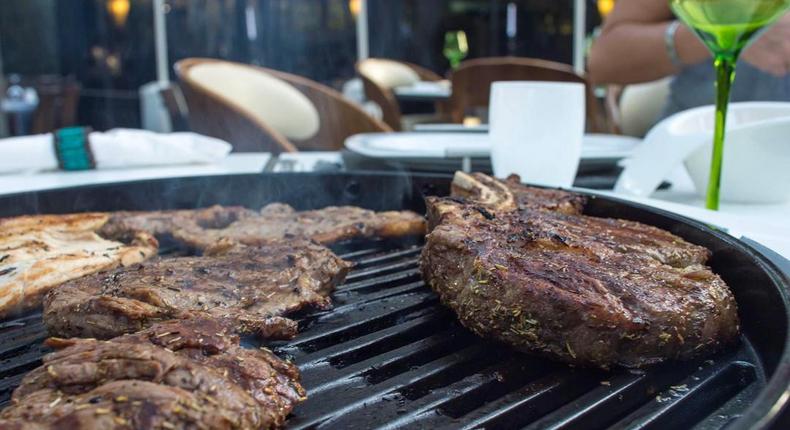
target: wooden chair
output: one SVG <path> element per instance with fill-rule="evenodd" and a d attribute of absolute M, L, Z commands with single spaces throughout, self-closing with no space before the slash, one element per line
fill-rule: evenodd
<path fill-rule="evenodd" d="M 355 66 L 356 71 L 363 83 L 366 98 L 380 106 L 382 113 L 382 120 L 394 130 L 401 131 L 404 127 L 404 117 L 401 112 L 400 106 L 393 90 L 396 86 L 412 84 L 421 81 L 439 81 L 443 78 L 429 69 L 410 63 L 378 58 L 370 58 L 358 62 Z M 447 110 L 446 103 L 438 102 L 436 106 L 437 115 L 432 115 L 433 119 L 441 118 Z"/>
<path fill-rule="evenodd" d="M 30 133 L 34 134 L 47 133 L 60 128 L 77 125 L 77 117 L 81 86 L 71 77 L 43 75 L 35 78 L 31 83 L 36 90 L 39 98 L 39 103 L 32 117 Z"/>
<path fill-rule="evenodd" d="M 356 105 L 346 100 L 337 91 L 303 77 L 261 67 L 212 59 L 191 58 L 179 61 L 175 67 L 189 111 L 189 122 L 192 130 L 207 135 L 223 139 L 231 143 L 237 152 L 263 151 L 276 153 L 303 150 L 340 150 L 346 138 L 356 133 L 392 131 L 387 125 L 371 117 Z"/>
<path fill-rule="evenodd" d="M 168 86 L 161 89 L 160 94 L 163 104 L 166 109 L 171 123 L 172 131 L 177 132 L 190 131 L 188 120 L 188 111 L 183 94 L 177 83 L 171 83 Z"/>
<path fill-rule="evenodd" d="M 584 76 L 577 74 L 570 65 L 539 59 L 515 57 L 494 57 L 469 60 L 461 63 L 459 67 L 452 73 L 452 94 L 449 105 L 453 122 L 462 123 L 467 111 L 478 108 L 487 108 L 489 104 L 490 87 L 493 82 L 521 80 L 526 81 L 551 81 L 584 83 L 586 90 L 586 102 L 587 130 L 593 132 L 604 132 L 607 128 L 605 119 L 602 115 L 591 85 Z"/>

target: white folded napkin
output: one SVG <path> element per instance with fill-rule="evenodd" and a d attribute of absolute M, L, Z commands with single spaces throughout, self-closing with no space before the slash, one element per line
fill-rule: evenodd
<path fill-rule="evenodd" d="M 218 162 L 225 158 L 232 148 L 230 144 L 218 139 L 189 132 L 163 134 L 137 129 L 115 129 L 105 132 L 90 132 L 89 142 L 97 169 L 108 169 L 151 166 L 192 164 L 208 164 Z M 36 135 L 0 139 L 0 174 L 28 171 L 58 170 L 58 163 L 53 144 L 53 135 L 48 133 Z"/>

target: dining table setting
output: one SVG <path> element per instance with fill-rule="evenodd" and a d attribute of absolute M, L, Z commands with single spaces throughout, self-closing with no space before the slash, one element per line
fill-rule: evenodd
<path fill-rule="evenodd" d="M 738 237 L 748 237 L 790 258 L 790 197 L 786 165 L 790 162 L 790 152 L 780 139 L 790 128 L 790 103 L 736 103 L 730 108 L 728 163 L 723 176 L 719 211 L 706 208 L 706 181 L 710 159 L 709 139 L 712 133 L 713 106 L 693 109 L 660 121 L 643 138 L 589 130 L 586 84 L 574 82 L 506 81 L 492 83 L 485 121 L 456 122 L 440 121 L 415 124 L 412 130 L 354 133 L 343 139 L 340 150 L 318 150 L 291 152 L 234 152 L 232 145 L 219 139 L 189 132 L 162 134 L 136 129 L 117 129 L 99 133 L 79 126 L 63 129 L 47 134 L 0 139 L 0 195 L 52 189 L 160 179 L 263 173 L 386 171 L 449 176 L 455 172 L 481 172 L 502 178 L 514 173 L 525 183 L 552 188 L 575 188 L 652 206 L 693 218 Z M 390 89 L 399 103 L 433 109 L 452 98 L 453 85 L 449 79 L 409 80 Z"/>
<path fill-rule="evenodd" d="M 337 287 L 338 306 L 317 309 L 306 317 L 316 322 L 299 333 L 309 339 L 336 338 L 335 321 L 354 315 L 347 325 L 376 324 L 373 333 L 359 332 L 350 341 L 368 348 L 382 330 L 399 336 L 417 326 L 424 334 L 442 338 L 417 318 L 398 325 L 396 316 L 405 312 L 442 312 L 436 321 L 448 322 L 447 312 L 457 312 L 464 326 L 493 327 L 486 314 L 463 311 L 470 301 L 450 300 L 446 303 L 424 297 L 426 285 L 441 295 L 463 292 L 447 275 L 469 279 L 464 271 L 481 263 L 469 290 L 480 306 L 490 306 L 495 317 L 503 302 L 478 298 L 479 290 L 495 288 L 502 281 L 507 292 L 553 282 L 590 278 L 597 294 L 615 278 L 615 295 L 627 288 L 640 288 L 651 305 L 672 300 L 692 308 L 699 304 L 685 297 L 706 297 L 713 306 L 699 306 L 700 317 L 688 322 L 718 325 L 724 338 L 738 336 L 744 313 L 766 308 L 764 319 L 783 315 L 769 295 L 782 288 L 790 271 L 790 176 L 790 148 L 783 141 L 790 129 L 790 103 L 761 102 L 733 103 L 728 113 L 728 142 L 713 208 L 707 178 L 711 164 L 714 106 L 695 108 L 661 119 L 643 138 L 591 130 L 586 109 L 586 86 L 579 82 L 501 81 L 493 84 L 484 121 L 419 123 L 409 130 L 352 133 L 333 149 L 238 152 L 229 141 L 194 132 L 158 133 L 148 130 L 120 128 L 97 132 L 87 127 L 67 127 L 47 133 L 0 140 L 0 206 L 6 214 L 37 212 L 42 220 L 64 217 L 108 217 L 100 234 L 136 234 L 131 246 L 111 246 L 107 251 L 143 256 L 160 253 L 153 265 L 179 264 L 181 259 L 198 262 L 187 274 L 209 275 L 226 262 L 258 274 L 246 258 L 279 243 L 266 258 L 296 261 L 293 252 L 306 252 L 326 244 L 354 262 L 334 265 L 347 281 Z M 590 381 L 591 393 L 610 398 L 626 378 L 693 378 L 645 398 L 649 407 L 669 407 L 702 390 L 710 380 L 738 380 L 745 387 L 755 384 L 764 365 L 745 339 L 734 352 L 709 341 L 698 344 L 718 355 L 699 366 L 669 365 L 674 377 L 654 366 L 638 373 L 621 372 L 615 368 L 630 362 L 657 366 L 655 354 L 665 354 L 670 334 L 660 330 L 642 344 L 657 351 L 606 357 L 587 347 L 600 332 L 595 328 L 579 335 L 573 322 L 547 358 L 572 364 L 565 372 L 577 379 L 588 365 L 603 366 Z M 330 387 L 358 368 L 377 369 L 377 356 L 348 367 L 326 366 L 311 370 L 321 350 L 297 357 L 294 363 L 313 387 L 326 381 L 327 392 L 298 397 L 302 404 L 278 418 L 302 429 L 328 420 L 355 423 L 360 417 L 325 401 L 347 402 Z M 590 305 L 582 296 L 561 310 L 540 306 L 522 315 L 522 307 L 504 313 L 504 321 L 516 321 L 515 330 L 471 331 L 479 336 L 509 344 L 533 339 L 535 326 L 563 315 L 589 315 Z M 71 337 L 70 324 L 78 335 L 101 333 L 114 339 L 127 339 L 121 328 L 93 324 L 76 309 L 62 307 L 68 297 L 42 302 L 48 332 Z M 392 88 L 399 102 L 435 106 L 452 98 L 452 85 L 446 81 L 422 81 Z M 181 341 L 185 326 L 152 326 L 141 333 L 148 338 Z M 276 355 L 290 354 L 292 340 L 276 340 L 259 350 Z M 697 339 L 678 334 L 677 345 L 694 358 Z M 723 279 L 739 289 L 738 314 L 731 296 L 719 294 Z M 418 364 L 396 376 L 410 381 L 414 372 L 433 372 Z M 22 216 L 0 219 L 7 226 L 28 221 Z M 133 226 L 150 219 L 151 236 Z M 534 278 L 530 263 L 550 270 Z M 62 321 L 53 320 L 51 309 L 63 309 Z M 182 283 L 175 274 L 154 281 Z M 381 393 L 358 392 L 354 396 L 370 399 Z M 426 235 L 426 219 L 439 223 Z M 617 337 L 624 343 L 639 338 L 631 334 Z M 10 336 L 26 327 L 22 324 L 4 332 Z M 733 375 L 737 365 L 754 372 Z M 118 268 L 121 273 L 138 273 L 140 269 Z M 552 304 L 553 292 L 540 299 Z"/>
<path fill-rule="evenodd" d="M 451 81 L 447 80 L 441 80 L 437 81 L 418 81 L 410 84 L 397 86 L 393 88 L 393 92 L 399 101 L 435 102 L 449 100 L 452 95 Z"/>
<path fill-rule="evenodd" d="M 58 2 L 9 2 L 0 7 L 4 28 L 0 53 L 0 429 L 416 429 L 618 429 L 787 430 L 790 419 L 790 42 L 790 0 L 687 0 L 538 2 L 358 0 L 339 2 L 196 2 L 107 0 L 64 9 Z M 31 32 L 31 22 L 54 23 Z"/>
<path fill-rule="evenodd" d="M 377 171 L 396 171 L 448 175 L 457 170 L 493 173 L 489 125 L 467 126 L 455 124 L 424 125 L 413 132 L 360 134 L 349 137 L 342 151 L 316 151 L 274 154 L 270 153 L 224 153 L 211 160 L 195 161 L 180 164 L 143 165 L 72 171 L 53 169 L 41 171 L 25 169 L 0 174 L 0 196 L 34 191 L 160 179 L 262 173 L 281 173 Z M 679 164 L 666 173 L 657 189 L 648 195 L 635 195 L 614 190 L 617 180 L 639 150 L 644 151 L 642 139 L 619 135 L 585 134 L 582 139 L 579 163 L 572 185 L 577 188 L 662 209 L 708 223 L 737 237 L 746 237 L 786 258 L 790 258 L 790 200 L 765 203 L 723 201 L 718 211 L 707 210 L 691 176 L 685 166 Z"/>

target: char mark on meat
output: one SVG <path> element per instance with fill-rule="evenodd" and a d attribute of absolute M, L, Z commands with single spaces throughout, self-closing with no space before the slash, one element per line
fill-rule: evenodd
<path fill-rule="evenodd" d="M 295 335 L 296 323 L 280 317 L 306 306 L 326 307 L 330 305 L 329 294 L 345 277 L 350 265 L 322 246 L 305 240 L 277 241 L 258 247 L 239 246 L 229 242 L 221 242 L 208 249 L 203 256 L 168 258 L 158 258 L 137 266 L 100 273 L 69 282 L 45 298 L 44 321 L 52 335 L 64 337 L 92 337 L 104 339 L 140 330 L 156 322 L 180 317 L 183 312 L 204 311 L 219 317 L 230 315 L 236 319 L 240 331 L 255 331 L 269 338 L 287 338 Z"/>
<path fill-rule="evenodd" d="M 726 284 L 705 265 L 710 252 L 663 230 L 631 221 L 581 216 L 584 200 L 572 192 L 539 190 L 518 184 L 516 177 L 500 182 L 480 174 L 456 175 L 453 198 L 428 197 L 427 203 L 431 228 L 421 259 L 421 269 L 425 280 L 458 315 L 464 325 L 481 336 L 498 339 L 519 349 L 575 364 L 602 367 L 620 365 L 637 367 L 670 359 L 687 359 L 711 353 L 737 338 L 738 322 L 736 303 Z M 481 213 L 481 207 L 493 214 L 493 219 Z"/>
<path fill-rule="evenodd" d="M 520 179 L 517 175 L 511 175 L 504 181 L 500 181 L 483 174 L 477 173 L 469 174 L 457 171 L 451 186 L 452 197 L 464 198 L 473 203 L 484 206 L 493 211 L 505 212 L 520 209 L 535 209 L 548 210 L 573 215 L 580 215 L 587 200 L 584 196 L 559 190 L 532 187 L 521 184 Z"/>
<path fill-rule="evenodd" d="M 221 239 L 227 239 L 249 245 L 259 245 L 273 240 L 298 238 L 309 239 L 325 244 L 356 238 L 392 238 L 424 234 L 425 224 L 423 217 L 415 213 L 407 211 L 378 212 L 350 206 L 332 207 L 309 211 L 296 211 L 288 205 L 276 203 L 271 204 L 256 212 L 241 208 L 225 208 L 218 206 L 196 210 L 121 213 L 113 216 L 100 231 L 108 237 L 122 237 L 134 231 L 143 230 L 156 235 L 171 235 L 177 240 L 197 249 L 205 249 Z"/>
<path fill-rule="evenodd" d="M 47 343 L 58 351 L 45 356 L 43 365 L 27 374 L 13 394 L 13 404 L 0 414 L 0 428 L 47 429 L 74 428 L 143 429 L 239 428 L 264 429 L 281 427 L 293 407 L 305 398 L 305 392 L 299 382 L 299 372 L 295 366 L 283 361 L 267 350 L 242 348 L 234 331 L 235 320 L 194 313 L 187 319 L 162 323 L 135 334 L 118 337 L 110 341 L 98 341 L 94 339 L 50 339 Z"/>
<path fill-rule="evenodd" d="M 205 228 L 222 228 L 238 220 L 257 215 L 255 211 L 237 206 L 226 207 L 215 205 L 207 208 L 176 210 L 154 211 L 114 212 L 98 231 L 104 237 L 116 239 L 125 239 L 136 232 L 143 231 L 156 236 L 171 235 L 173 231 L 185 224 L 193 224 Z"/>

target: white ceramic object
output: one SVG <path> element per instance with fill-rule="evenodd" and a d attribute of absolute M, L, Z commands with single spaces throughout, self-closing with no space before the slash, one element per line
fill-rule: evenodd
<path fill-rule="evenodd" d="M 496 177 L 505 177 L 513 173 L 518 174 L 524 182 L 548 186 L 571 187 L 581 158 L 585 118 L 585 90 L 583 84 L 558 82 L 512 82 L 494 82 L 491 88 L 489 115 L 492 166 Z"/>
<path fill-rule="evenodd" d="M 470 157 L 490 157 L 491 147 L 488 134 L 484 132 L 451 131 L 453 132 L 412 132 L 390 133 L 367 133 L 354 135 L 345 140 L 345 145 L 348 150 L 371 158 L 390 159 L 436 159 Z M 588 134 L 583 137 L 581 157 L 584 160 L 615 160 L 629 157 L 642 140 L 626 136 L 602 134 Z"/>
<path fill-rule="evenodd" d="M 776 203 L 790 200 L 790 103 L 776 102 L 744 102 L 730 104 L 727 121 L 727 134 L 725 139 L 721 191 L 721 201 L 747 203 Z M 680 163 L 684 163 L 694 182 L 697 193 L 703 198 L 706 194 L 710 164 L 714 118 L 714 106 L 705 106 L 678 113 L 662 121 L 651 129 L 641 146 L 636 150 L 617 182 L 614 191 L 637 196 L 648 196 L 654 191 L 665 177 Z"/>

